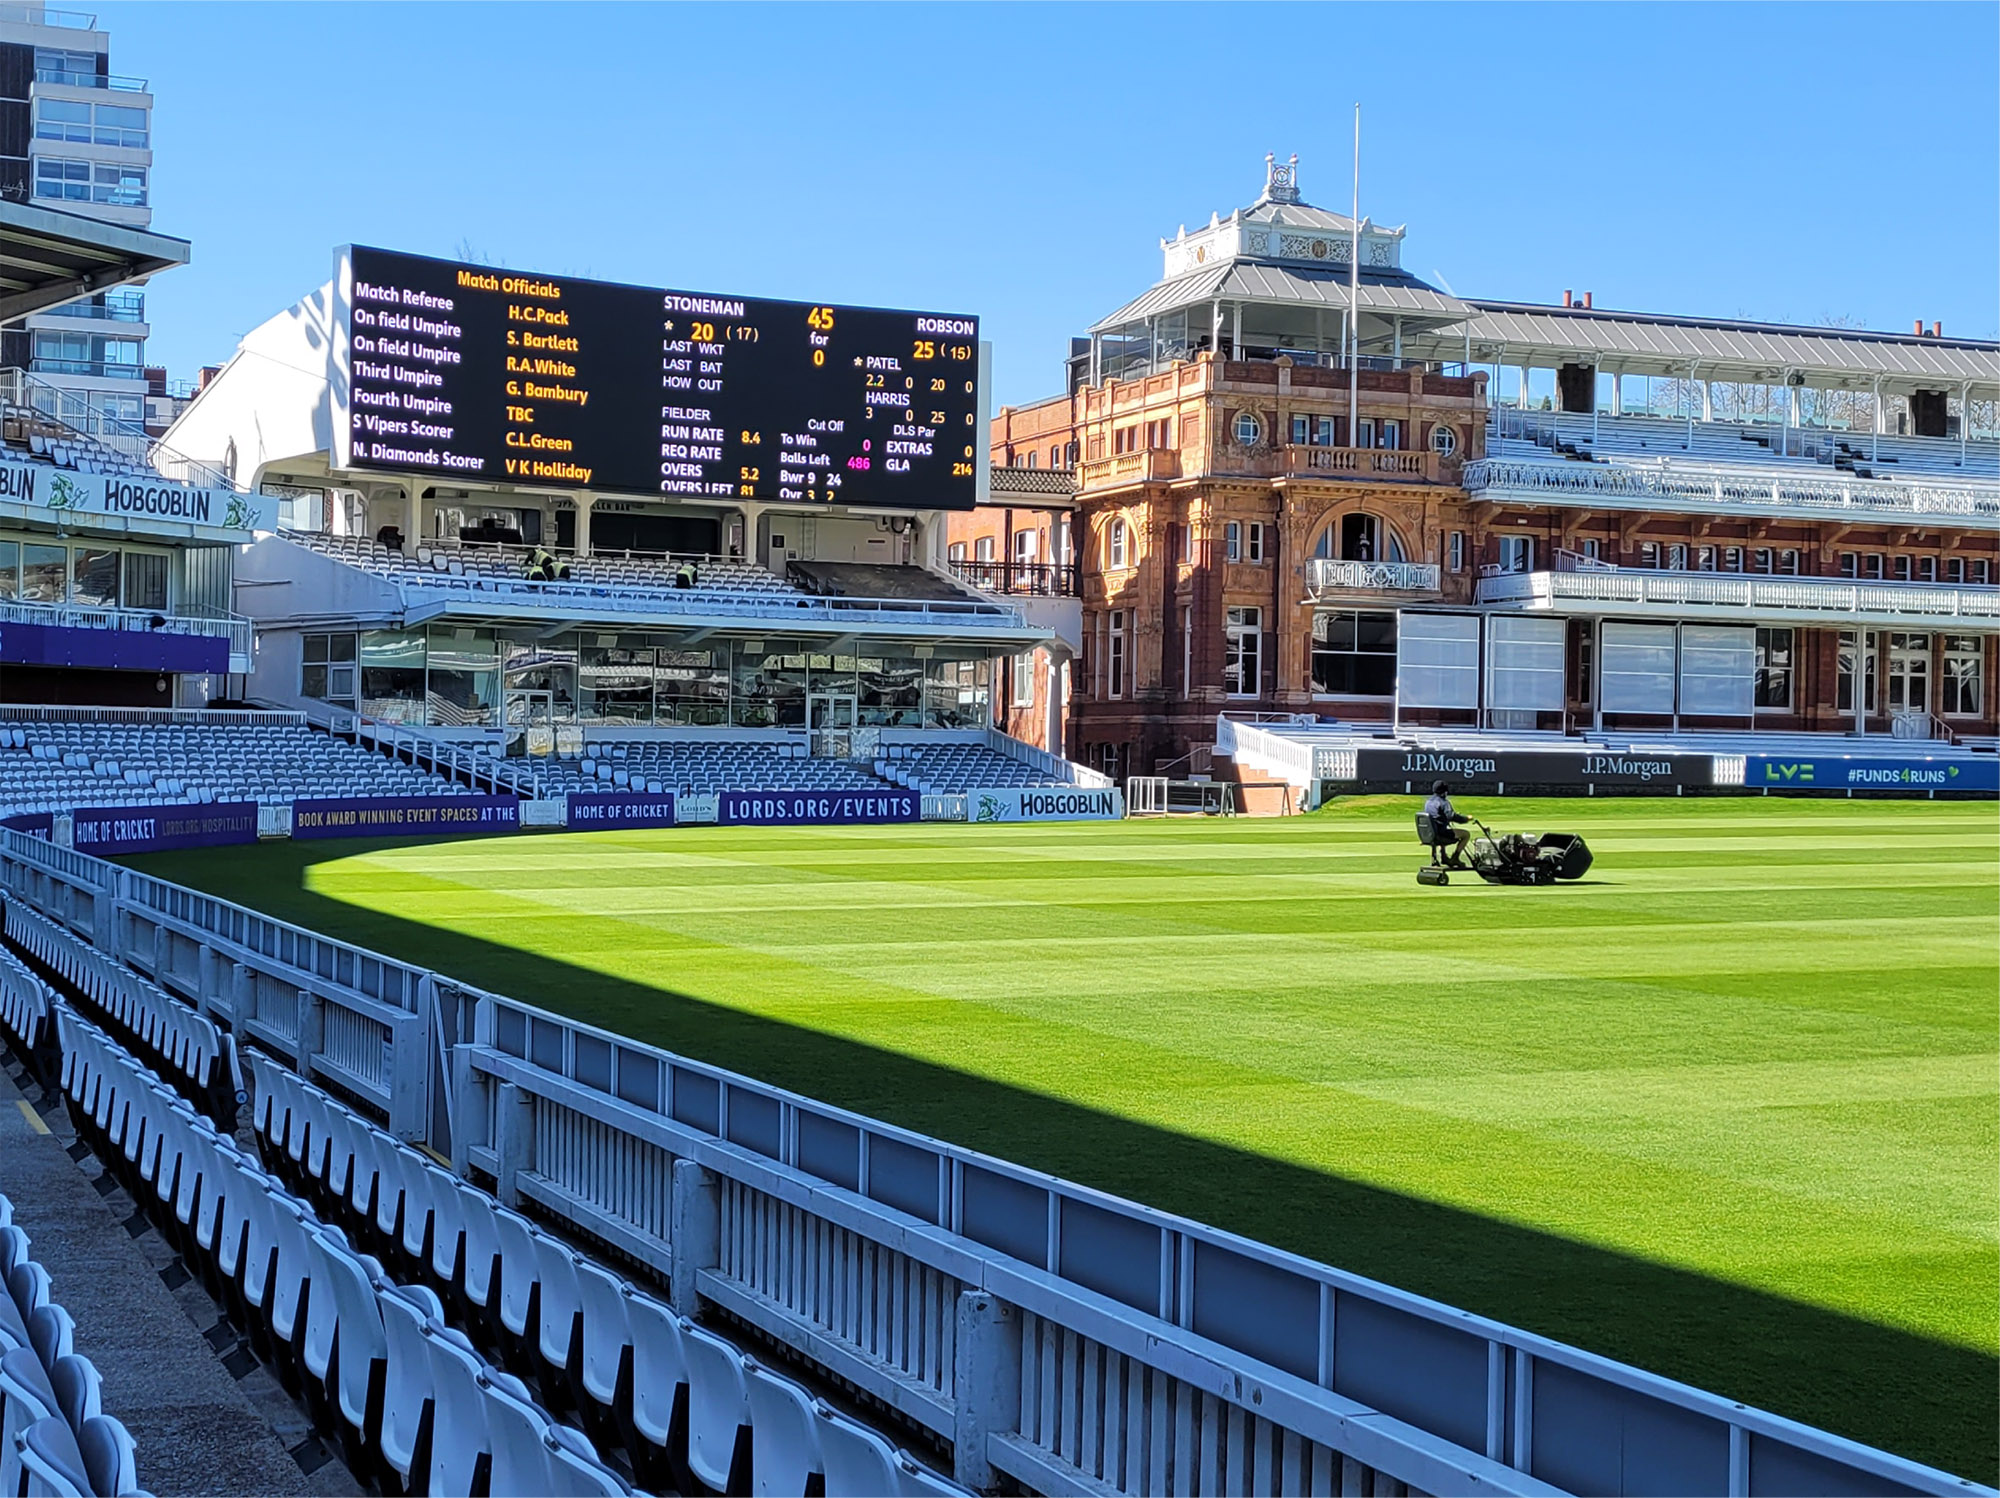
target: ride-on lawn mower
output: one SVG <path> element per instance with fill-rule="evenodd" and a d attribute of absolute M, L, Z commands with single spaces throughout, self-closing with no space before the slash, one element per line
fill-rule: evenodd
<path fill-rule="evenodd" d="M 1440 826 L 1426 813 L 1416 814 L 1418 838 L 1431 849 L 1431 863 L 1418 871 L 1418 883 L 1429 886 L 1448 885 L 1450 871 L 1472 871 L 1488 883 L 1514 885 L 1542 885 L 1581 878 L 1592 865 L 1593 857 L 1580 835 L 1559 833 L 1496 835 L 1482 823 L 1470 818 L 1482 835 L 1470 841 L 1466 863 L 1444 853 L 1456 843 L 1450 826 Z"/>

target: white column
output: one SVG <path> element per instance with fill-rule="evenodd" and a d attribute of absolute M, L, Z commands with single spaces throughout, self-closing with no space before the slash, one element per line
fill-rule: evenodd
<path fill-rule="evenodd" d="M 1402 319 L 1400 315 L 1392 317 L 1392 354 L 1395 368 L 1402 369 Z"/>
<path fill-rule="evenodd" d="M 1713 382 L 1708 380 L 1701 380 L 1701 420 L 1705 423 L 1713 422 Z"/>
<path fill-rule="evenodd" d="M 1613 371 L 1610 375 L 1610 387 L 1611 413 L 1615 418 L 1622 416 L 1622 378 L 1619 372 Z"/>
<path fill-rule="evenodd" d="M 1239 360 L 1244 359 L 1242 337 L 1242 302 L 1233 303 L 1231 358 Z"/>
<path fill-rule="evenodd" d="M 1964 466 L 1967 454 L 1970 420 L 1970 382 L 1966 381 L 1961 384 L 1960 401 L 1960 426 L 1961 444 L 1960 467 Z"/>
<path fill-rule="evenodd" d="M 574 540 L 574 553 L 579 558 L 588 558 L 591 554 L 591 514 L 595 496 L 580 494 L 576 496 L 576 518 Z"/>
<path fill-rule="evenodd" d="M 413 482 L 405 486 L 406 505 L 404 531 L 407 545 L 413 548 L 423 537 L 421 522 L 421 482 Z"/>
<path fill-rule="evenodd" d="M 1520 408 L 1525 411 L 1529 408 L 1529 396 L 1531 373 L 1531 365 L 1525 362 L 1520 368 Z"/>
<path fill-rule="evenodd" d="M 1221 350 L 1222 306 L 1219 298 L 1211 303 L 1211 326 L 1210 349 L 1219 358 Z"/>

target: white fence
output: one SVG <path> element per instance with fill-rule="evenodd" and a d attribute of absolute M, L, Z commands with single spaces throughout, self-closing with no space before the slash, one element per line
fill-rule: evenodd
<path fill-rule="evenodd" d="M 383 958 L 188 890 L 11 832 L 0 834 L 0 888 L 44 915 L 369 1105 L 403 1137 L 424 1139 L 511 1202 L 525 1201 L 666 1278 L 678 1310 L 727 1312 L 950 1444 L 961 1481 L 1055 1493 L 1780 1493 L 1822 1491 L 1984 1492 L 1973 1484 L 1477 1316 L 1189 1221 L 925 1137 Z"/>
<path fill-rule="evenodd" d="M 1697 572 L 1620 569 L 1604 571 L 1512 573 L 1480 578 L 1476 595 L 1479 603 L 1520 603 L 1532 607 L 1608 606 L 1626 609 L 1636 606 L 1840 620 L 1863 618 L 1941 622 L 1964 620 L 1988 624 L 2000 621 L 2000 587 L 1854 582 L 1840 579 L 1742 576 Z"/>
<path fill-rule="evenodd" d="M 1636 460 L 1607 455 L 1607 460 L 1594 462 L 1481 459 L 1464 466 L 1464 487 L 1488 500 L 1516 499 L 1531 504 L 1576 504 L 1604 508 L 1684 509 L 1815 519 L 1947 519 L 1981 530 L 2000 528 L 2000 486 L 1906 481 L 1883 481 L 1674 459 Z"/>

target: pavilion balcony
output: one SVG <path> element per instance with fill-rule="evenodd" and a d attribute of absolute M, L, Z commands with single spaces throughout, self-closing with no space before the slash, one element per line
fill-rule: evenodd
<path fill-rule="evenodd" d="M 1867 582 L 1830 578 L 1745 576 L 1604 567 L 1590 570 L 1495 573 L 1479 578 L 1476 599 L 1481 606 L 1546 613 L 1629 617 L 1712 618 L 1746 622 L 1784 622 L 1957 628 L 1980 633 L 2000 631 L 2000 587 Z"/>
<path fill-rule="evenodd" d="M 1440 589 L 1441 570 L 1438 564 L 1394 561 L 1366 561 L 1313 558 L 1306 563 L 1307 591 L 1314 602 L 1359 596 L 1397 597 L 1401 598 L 1436 597 Z"/>
<path fill-rule="evenodd" d="M 1172 480 L 1182 476 L 1181 453 L 1171 449 L 1151 449 L 1084 461 L 1079 468 L 1079 488 L 1087 490 L 1138 483 Z"/>
<path fill-rule="evenodd" d="M 1359 478 L 1432 483 L 1451 482 L 1456 475 L 1446 471 L 1459 465 L 1433 451 L 1298 445 L 1287 445 L 1276 450 L 1275 476 L 1299 478 Z"/>

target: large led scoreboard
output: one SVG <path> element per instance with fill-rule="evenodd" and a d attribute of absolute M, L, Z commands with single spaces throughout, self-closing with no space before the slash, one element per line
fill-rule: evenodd
<path fill-rule="evenodd" d="M 355 246 L 337 252 L 333 461 L 343 469 L 425 474 L 489 484 L 717 500 L 740 499 L 916 509 L 973 507 L 986 436 L 981 426 L 978 323 L 974 317 L 751 299 L 521 273 Z"/>

